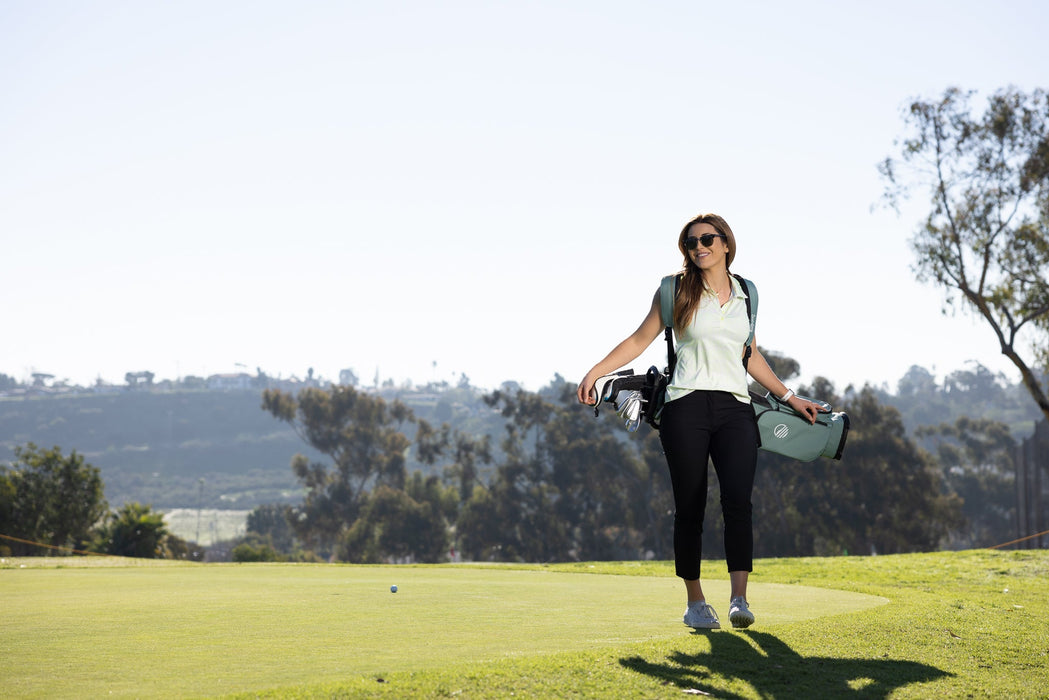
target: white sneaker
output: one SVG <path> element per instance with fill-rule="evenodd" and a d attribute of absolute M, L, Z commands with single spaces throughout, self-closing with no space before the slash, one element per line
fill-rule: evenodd
<path fill-rule="evenodd" d="M 683 619 L 684 624 L 695 629 L 720 629 L 720 624 L 716 612 L 710 605 L 705 602 L 700 602 L 686 609 Z"/>
<path fill-rule="evenodd" d="M 742 596 L 731 599 L 729 613 L 729 618 L 733 628 L 745 628 L 754 623 L 755 619 L 754 615 L 749 609 L 747 602 Z"/>

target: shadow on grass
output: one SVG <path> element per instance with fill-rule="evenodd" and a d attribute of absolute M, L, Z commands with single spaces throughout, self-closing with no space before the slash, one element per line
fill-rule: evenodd
<path fill-rule="evenodd" d="M 692 654 L 677 652 L 659 661 L 650 661 L 638 656 L 620 659 L 620 664 L 627 669 L 650 676 L 683 689 L 692 689 L 724 698 L 746 697 L 724 689 L 724 682 L 737 680 L 747 685 L 760 697 L 847 697 L 884 698 L 897 689 L 910 684 L 935 680 L 950 674 L 930 665 L 904 660 L 803 657 L 773 635 L 760 632 L 733 633 L 697 631 L 695 636 L 705 636 L 710 641 L 710 651 Z"/>

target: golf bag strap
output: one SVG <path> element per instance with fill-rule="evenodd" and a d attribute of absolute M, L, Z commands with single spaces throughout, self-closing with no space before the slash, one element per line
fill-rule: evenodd
<path fill-rule="evenodd" d="M 747 342 L 748 346 L 752 344 L 755 336 L 756 321 L 758 309 L 758 293 L 756 287 L 753 282 L 738 275 L 734 275 L 740 282 L 743 286 L 746 294 L 746 306 L 750 322 L 750 329 Z"/>
<path fill-rule="evenodd" d="M 672 328 L 670 327 L 666 327 L 664 332 L 667 345 L 667 352 L 668 362 L 667 366 L 668 370 L 668 377 L 672 377 L 676 366 L 676 353 L 674 347 Z"/>
<path fill-rule="evenodd" d="M 737 274 L 732 274 L 745 289 L 746 299 L 745 298 L 750 327 L 743 358 L 743 365 L 746 370 L 751 355 L 753 342 L 755 335 L 756 321 L 758 305 L 758 294 L 755 286 L 753 282 Z"/>
<path fill-rule="evenodd" d="M 676 295 L 678 283 L 681 277 L 681 272 L 673 275 L 669 275 L 662 278 L 660 288 L 661 319 L 665 328 L 673 328 L 673 312 L 674 302 Z"/>
<path fill-rule="evenodd" d="M 660 299 L 661 317 L 664 327 L 664 334 L 667 345 L 667 360 L 668 376 L 673 376 L 676 363 L 676 355 L 673 338 L 673 309 L 679 282 L 681 278 L 681 273 L 666 276 L 661 280 L 660 291 Z"/>

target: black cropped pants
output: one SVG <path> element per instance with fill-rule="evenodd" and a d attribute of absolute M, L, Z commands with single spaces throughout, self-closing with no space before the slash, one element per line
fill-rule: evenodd
<path fill-rule="evenodd" d="M 723 512 L 726 559 L 729 571 L 752 571 L 753 549 L 752 505 L 751 498 L 756 468 L 758 437 L 753 408 L 723 391 L 693 391 L 685 396 L 666 403 L 662 415 L 660 437 L 670 472 L 675 504 L 674 543 L 676 575 L 688 581 L 700 578 L 703 528 L 708 484 L 708 457 L 713 463 L 720 486 L 720 500 Z"/>

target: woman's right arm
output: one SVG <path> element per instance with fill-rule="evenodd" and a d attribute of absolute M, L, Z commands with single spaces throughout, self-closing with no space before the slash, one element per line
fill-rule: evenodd
<path fill-rule="evenodd" d="M 648 313 L 638 328 L 628 337 L 621 342 L 588 372 L 577 388 L 577 398 L 581 404 L 594 405 L 599 399 L 592 394 L 597 379 L 622 367 L 640 356 L 659 335 L 664 328 L 661 317 L 659 291 L 657 289 Z"/>

